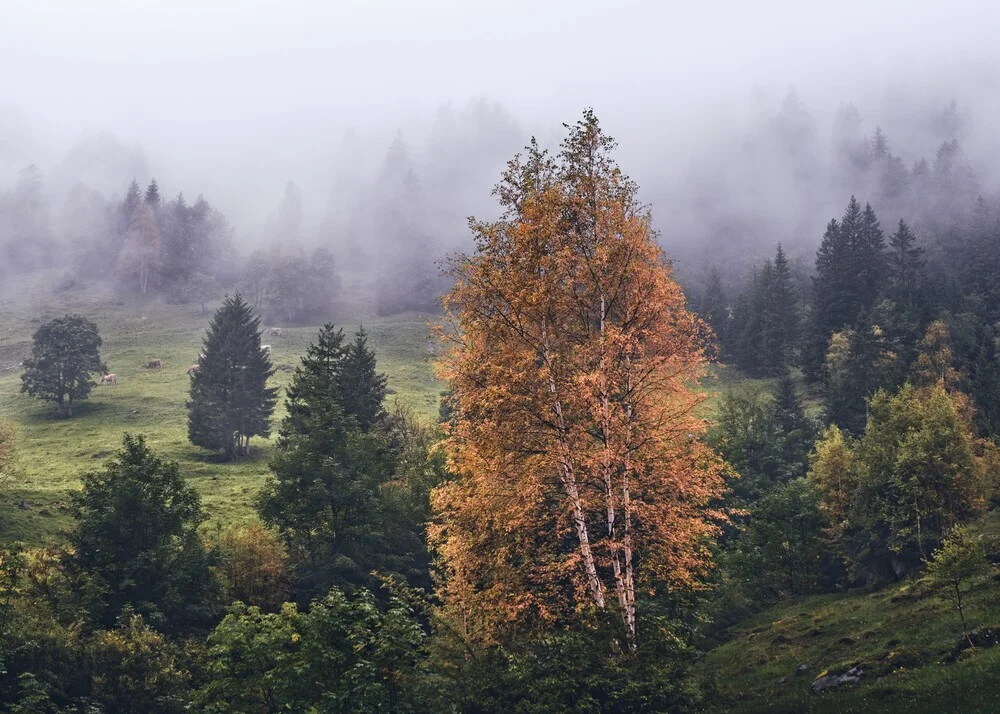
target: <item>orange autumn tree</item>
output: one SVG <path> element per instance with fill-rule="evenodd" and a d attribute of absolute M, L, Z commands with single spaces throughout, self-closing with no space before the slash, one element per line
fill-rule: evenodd
<path fill-rule="evenodd" d="M 637 187 L 619 169 L 611 156 L 615 145 L 590 111 L 570 131 L 556 158 L 532 142 L 525 155 L 514 157 L 495 191 L 504 214 L 495 222 L 470 221 L 477 243 L 476 254 L 452 261 L 455 286 L 445 299 L 446 316 L 440 332 L 452 345 L 439 370 L 452 386 L 455 415 L 444 443 L 455 478 L 435 491 L 432 499 L 440 517 L 431 533 L 442 562 L 442 595 L 468 636 L 490 640 L 513 626 L 549 625 L 611 608 L 618 610 L 631 647 L 637 646 L 637 592 L 696 586 L 710 565 L 709 544 L 721 515 L 709 507 L 723 492 L 722 462 L 698 439 L 707 424 L 693 412 L 704 396 L 695 387 L 706 366 L 704 324 L 685 308 L 684 296 L 656 242 L 649 212 L 637 201 Z"/>

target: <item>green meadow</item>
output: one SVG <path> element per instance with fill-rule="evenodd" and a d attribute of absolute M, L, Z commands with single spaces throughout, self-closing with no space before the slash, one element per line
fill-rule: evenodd
<path fill-rule="evenodd" d="M 267 474 L 273 439 L 254 439 L 252 458 L 238 463 L 225 463 L 188 442 L 185 404 L 189 386 L 188 368 L 195 363 L 214 305 L 171 305 L 158 298 L 117 295 L 93 286 L 69 288 L 40 303 L 33 301 L 30 289 L 10 289 L 0 305 L 0 419 L 14 424 L 17 430 L 18 470 L 0 490 L 0 538 L 39 544 L 68 524 L 69 494 L 78 487 L 80 474 L 99 467 L 119 446 L 123 432 L 142 433 L 160 454 L 181 464 L 182 473 L 198 488 L 212 523 L 224 524 L 253 517 L 253 500 Z M 32 334 L 42 320 L 68 313 L 79 313 L 96 322 L 103 338 L 102 357 L 118 384 L 95 386 L 89 399 L 76 405 L 72 419 L 58 419 L 52 405 L 20 393 L 20 362 L 30 354 Z M 351 306 L 333 318 L 349 337 L 362 323 L 378 356 L 380 370 L 388 374 L 391 396 L 426 421 L 436 418 L 441 385 L 435 378 L 428 316 L 414 313 L 382 319 L 366 313 L 360 306 Z M 315 336 L 318 326 L 283 328 L 283 336 L 265 335 L 262 342 L 272 345 L 272 361 L 278 369 L 273 381 L 283 389 L 289 383 L 292 371 Z M 144 368 L 151 359 L 162 359 L 162 370 Z M 282 417 L 281 401 L 274 422 Z"/>

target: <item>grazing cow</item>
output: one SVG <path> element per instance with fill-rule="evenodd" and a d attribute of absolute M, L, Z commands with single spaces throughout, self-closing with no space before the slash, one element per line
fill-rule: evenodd
<path fill-rule="evenodd" d="M 117 384 L 116 373 L 110 373 L 102 376 L 100 382 L 102 385 L 107 384 Z"/>
<path fill-rule="evenodd" d="M 192 376 L 200 371 L 200 364 L 190 365 L 186 373 L 190 376 Z"/>
<path fill-rule="evenodd" d="M 263 352 L 270 353 L 271 349 L 271 345 L 267 344 L 260 347 Z"/>
<path fill-rule="evenodd" d="M 279 337 L 283 337 L 283 329 L 279 327 L 269 327 L 265 332 L 266 334 L 273 335 Z"/>
<path fill-rule="evenodd" d="M 146 366 L 147 369 L 158 369 L 162 368 L 162 359 L 153 359 L 148 362 Z"/>

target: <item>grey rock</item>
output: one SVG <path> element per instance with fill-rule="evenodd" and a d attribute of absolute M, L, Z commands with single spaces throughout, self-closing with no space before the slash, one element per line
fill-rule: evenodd
<path fill-rule="evenodd" d="M 811 690 L 815 693 L 828 689 L 842 686 L 848 684 L 853 684 L 858 682 L 863 675 L 863 671 L 859 666 L 855 666 L 843 674 L 837 675 L 826 675 L 815 680 L 811 686 Z"/>

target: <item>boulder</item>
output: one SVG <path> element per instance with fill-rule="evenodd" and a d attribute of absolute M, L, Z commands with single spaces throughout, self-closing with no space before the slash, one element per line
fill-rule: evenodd
<path fill-rule="evenodd" d="M 831 674 L 822 676 L 818 678 L 812 683 L 811 688 L 812 692 L 817 693 L 827 689 L 839 687 L 844 685 L 857 683 L 864 674 L 859 665 L 842 674 Z"/>

